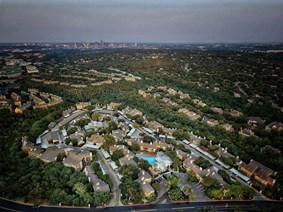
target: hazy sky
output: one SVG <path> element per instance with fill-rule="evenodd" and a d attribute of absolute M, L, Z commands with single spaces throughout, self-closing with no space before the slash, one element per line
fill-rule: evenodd
<path fill-rule="evenodd" d="M 0 42 L 61 42 L 98 41 L 102 39 L 105 41 L 139 42 L 283 42 L 283 0 L 75 0 L 0 0 Z"/>

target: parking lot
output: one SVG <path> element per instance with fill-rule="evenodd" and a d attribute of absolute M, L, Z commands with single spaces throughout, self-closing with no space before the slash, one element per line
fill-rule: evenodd
<path fill-rule="evenodd" d="M 209 198 L 204 194 L 205 188 L 198 182 L 192 183 L 187 180 L 187 174 L 185 173 L 179 173 L 175 172 L 177 173 L 173 173 L 181 178 L 181 184 L 184 185 L 185 185 L 189 184 L 195 193 L 195 199 L 192 201 L 200 202 L 209 200 Z M 166 180 L 163 176 L 160 176 L 156 178 L 156 181 L 160 183 L 160 188 L 161 188 L 158 194 L 157 201 L 159 203 L 167 203 L 167 189 L 164 184 Z"/>

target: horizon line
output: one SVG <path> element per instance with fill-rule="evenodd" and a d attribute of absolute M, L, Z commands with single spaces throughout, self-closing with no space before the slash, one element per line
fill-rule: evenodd
<path fill-rule="evenodd" d="M 188 44 L 283 44 L 283 41 L 234 41 L 224 41 L 220 42 L 204 41 L 158 41 L 105 41 L 101 40 L 105 43 L 114 43 L 135 44 L 133 43 L 142 44 L 177 44 L 181 45 Z M 29 44 L 33 44 L 37 43 L 44 44 L 49 44 L 76 43 L 99 43 L 102 41 L 12 41 L 6 42 L 8 41 L 0 41 L 0 44 L 25 44 L 23 43 Z"/>

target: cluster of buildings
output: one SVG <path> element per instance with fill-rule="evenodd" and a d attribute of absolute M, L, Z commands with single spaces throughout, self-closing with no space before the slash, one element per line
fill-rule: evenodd
<path fill-rule="evenodd" d="M 142 138 L 136 138 L 135 134 L 128 136 L 129 132 L 133 129 L 132 123 L 125 114 L 134 116 L 143 114 L 139 111 L 128 107 L 121 111 L 119 118 L 113 115 L 119 104 L 115 103 L 110 103 L 104 108 L 99 108 L 93 109 L 99 113 L 99 118 L 95 121 L 86 115 L 84 110 L 91 104 L 87 102 L 79 102 L 74 106 L 62 112 L 63 118 L 58 122 L 52 122 L 48 125 L 48 129 L 38 137 L 36 144 L 30 142 L 27 138 L 23 138 L 22 150 L 28 153 L 30 157 L 37 157 L 45 162 L 49 162 L 61 160 L 64 166 L 71 167 L 78 171 L 84 171 L 92 185 L 95 191 L 109 191 L 109 186 L 99 179 L 90 166 L 92 159 L 92 150 L 97 150 L 101 151 L 105 158 L 109 160 L 112 154 L 117 150 L 122 150 L 123 156 L 117 161 L 117 165 L 114 161 L 109 161 L 109 164 L 116 173 L 120 180 L 122 176 L 118 172 L 119 167 L 126 165 L 131 165 L 138 166 L 134 158 L 136 154 L 130 151 L 128 147 L 136 143 L 140 148 L 140 152 L 147 152 L 155 155 L 155 160 L 150 169 L 151 175 L 142 169 L 137 180 L 140 184 L 143 191 L 146 197 L 150 197 L 155 192 L 150 183 L 153 175 L 167 171 L 172 164 L 172 160 L 160 150 L 165 150 L 168 148 L 173 148 L 173 146 L 163 141 L 155 140 L 149 143 L 144 142 Z M 109 151 L 101 149 L 101 145 L 105 142 L 105 136 L 94 132 L 90 137 L 85 137 L 85 133 L 91 131 L 99 131 L 109 127 L 110 122 L 114 122 L 119 128 L 114 130 L 109 134 L 118 142 L 124 140 L 126 145 L 114 145 L 109 147 Z M 153 131 L 156 131 L 164 126 L 154 121 L 148 122 Z M 89 119 L 88 123 L 82 127 L 76 125 L 77 121 Z M 72 139 L 77 139 L 77 145 L 72 145 Z M 71 128 L 76 128 L 75 132 L 68 133 Z M 118 119 L 125 119 L 125 122 L 119 122 Z M 65 141 L 71 140 L 69 144 Z M 82 143 L 79 142 L 81 139 Z"/>
<path fill-rule="evenodd" d="M 92 185 L 94 192 L 110 192 L 110 188 L 109 185 L 99 178 L 95 173 L 91 166 L 92 165 L 86 165 L 84 169 L 84 172 L 88 178 L 89 181 Z"/>
<path fill-rule="evenodd" d="M 12 94 L 11 92 L 11 97 L 9 98 L 7 98 L 7 95 L 0 94 L 0 108 L 6 108 L 10 110 L 12 110 L 12 106 L 21 107 L 22 105 L 21 97 L 17 94 L 14 91 Z"/>
<path fill-rule="evenodd" d="M 166 105 L 177 106 L 179 105 L 170 99 L 171 96 L 177 97 L 181 99 L 191 99 L 196 106 L 203 107 L 208 106 L 199 99 L 192 99 L 189 95 L 184 93 L 180 91 L 177 91 L 172 88 L 168 88 L 165 86 L 159 86 L 157 87 L 149 86 L 146 91 L 144 90 L 139 90 L 138 93 L 140 95 L 144 98 L 160 98 Z M 247 118 L 247 127 L 240 129 L 238 133 L 243 136 L 248 137 L 252 136 L 257 137 L 255 134 L 254 129 L 260 126 L 264 126 L 266 130 L 283 131 L 283 124 L 280 122 L 273 122 L 265 126 L 265 120 L 264 121 L 261 117 L 251 116 Z M 234 130 L 233 125 L 229 123 L 222 123 L 218 120 L 210 117 L 205 114 L 202 118 L 201 122 L 211 127 L 219 126 L 229 132 L 233 132 Z M 184 107 L 178 109 L 177 112 L 184 114 L 192 121 L 200 120 L 201 116 L 196 112 Z M 235 118 L 243 117 L 245 115 L 240 111 L 233 109 L 225 110 L 225 115 L 229 115 Z M 224 109 L 217 107 L 212 107 L 210 108 L 213 113 L 223 115 L 224 113 Z"/>
<path fill-rule="evenodd" d="M 190 94 L 186 94 L 181 91 L 177 91 L 172 88 L 168 88 L 165 86 L 161 86 L 155 87 L 151 86 L 149 87 L 148 87 L 147 91 L 141 90 L 138 91 L 138 94 L 145 98 L 149 98 L 152 97 L 156 99 L 157 98 L 161 97 L 160 91 L 167 93 L 170 95 L 174 95 L 172 96 L 178 95 L 180 99 L 188 99 L 192 98 L 188 95 Z M 174 102 L 169 98 L 162 98 L 163 102 L 168 103 L 174 106 L 178 105 L 178 104 Z"/>
<path fill-rule="evenodd" d="M 59 96 L 52 94 L 44 92 L 40 92 L 36 89 L 28 89 L 28 92 L 30 93 L 26 93 L 24 94 L 28 95 L 30 101 L 20 106 L 15 108 L 15 112 L 17 113 L 21 113 L 28 108 L 31 107 L 34 109 L 42 108 L 46 109 L 49 107 L 55 106 L 59 104 L 63 103 L 63 99 Z"/>
<path fill-rule="evenodd" d="M 152 177 L 149 173 L 144 170 L 141 170 L 138 175 L 138 177 L 137 181 L 140 183 L 141 187 L 142 190 L 146 198 L 147 197 L 152 197 L 150 196 L 154 195 L 155 191 L 153 187 L 152 187 L 150 183 L 152 182 Z"/>
<path fill-rule="evenodd" d="M 148 198 L 154 195 L 155 191 L 151 184 L 153 177 L 161 173 L 168 171 L 173 162 L 164 152 L 160 151 L 159 152 L 160 148 L 156 146 L 152 146 L 152 153 L 155 152 L 154 156 L 155 160 L 151 165 L 149 169 L 150 175 L 146 170 L 141 169 L 138 175 L 138 179 L 136 180 L 140 185 L 143 192 L 144 196 Z M 118 178 L 121 180 L 122 176 L 119 172 L 119 167 L 126 165 L 132 165 L 138 167 L 137 162 L 133 159 L 136 155 L 140 161 L 140 158 L 138 154 L 137 155 L 132 152 L 124 145 L 115 145 L 109 148 L 109 152 L 102 150 L 104 157 L 108 160 L 111 167 L 116 173 Z M 117 162 L 111 160 L 110 158 L 116 150 L 121 150 L 124 156 L 120 158 Z M 138 140 L 131 138 L 126 140 L 127 144 L 131 145 L 137 141 L 138 145 L 140 140 Z M 140 151 L 147 152 L 147 150 L 143 150 L 141 145 Z M 172 146 L 169 145 L 165 148 L 170 148 Z M 164 148 L 166 144 L 164 143 Z"/>
<path fill-rule="evenodd" d="M 13 68 L 18 69 L 18 66 L 20 69 L 18 70 L 22 70 L 18 73 L 17 77 L 16 75 L 13 77 L 11 78 L 18 77 L 22 75 L 25 71 L 28 74 L 38 74 L 39 72 L 38 68 L 34 65 L 41 65 L 41 63 L 39 62 L 34 62 L 34 63 L 23 60 L 25 59 L 19 58 L 14 58 L 13 52 L 14 53 L 19 51 L 16 50 L 14 51 L 12 51 L 11 55 L 7 56 L 3 58 L 5 62 L 5 66 L 3 68 L 5 71 L 6 67 L 10 67 L 7 69 Z M 32 56 L 38 58 L 42 57 L 43 56 L 39 53 L 29 53 L 27 54 L 22 54 L 22 56 L 28 58 Z M 11 73 L 6 73 L 7 75 L 5 76 L 9 76 L 10 74 Z"/>
<path fill-rule="evenodd" d="M 94 121 L 85 111 L 91 104 L 88 102 L 79 102 L 74 106 L 62 112 L 62 119 L 58 122 L 50 123 L 47 130 L 37 138 L 37 146 L 23 138 L 23 149 L 32 157 L 37 157 L 46 162 L 51 162 L 61 158 L 64 165 L 73 168 L 78 171 L 83 170 L 92 184 L 94 190 L 109 191 L 109 186 L 99 179 L 90 166 L 92 159 L 92 150 L 99 150 L 120 179 L 119 167 L 126 165 L 132 165 L 138 167 L 137 161 L 133 160 L 136 157 L 145 159 L 143 156 L 148 154 L 153 158 L 148 174 L 145 170 L 141 170 L 138 180 L 146 197 L 148 197 L 155 192 L 150 183 L 153 177 L 168 171 L 173 163 L 171 159 L 164 152 L 168 149 L 175 149 L 177 157 L 183 162 L 183 167 L 188 171 L 193 171 L 200 181 L 204 176 L 209 176 L 215 179 L 221 183 L 226 184 L 218 173 L 217 167 L 211 167 L 204 169 L 194 163 L 198 156 L 194 153 L 189 154 L 166 142 L 165 139 L 169 137 L 176 140 L 171 134 L 177 129 L 167 128 L 157 121 L 148 121 L 141 111 L 128 107 L 120 111 L 116 112 L 120 105 L 119 103 L 111 103 L 105 106 L 96 105 L 92 112 L 99 114 Z M 274 177 L 276 172 L 254 161 L 249 164 L 245 164 L 236 157 L 227 152 L 227 148 L 222 148 L 218 145 L 214 152 L 221 158 L 233 158 L 239 166 L 239 171 L 229 166 L 220 160 L 210 154 L 208 148 L 201 145 L 201 140 L 206 139 L 195 135 L 191 132 L 189 141 L 184 140 L 183 143 L 189 146 L 205 157 L 213 160 L 224 169 L 239 177 L 248 183 L 253 179 L 265 185 L 273 186 L 275 182 Z M 114 123 L 117 127 L 109 132 L 116 142 L 120 142 L 109 147 L 109 152 L 101 148 L 105 141 L 105 136 L 99 132 L 102 132 Z M 132 119 L 137 116 L 141 116 L 145 119 L 143 127 L 134 128 Z M 123 156 L 116 161 L 112 161 L 111 157 L 117 149 L 122 152 Z M 135 144 L 139 147 L 139 154 L 133 152 L 128 149 Z M 145 142 L 141 133 L 154 139 L 150 142 Z M 75 124 L 84 121 L 84 126 L 79 126 Z M 89 137 L 84 136 L 88 132 L 93 132 Z M 161 139 L 156 139 L 158 134 Z M 213 146 L 211 140 L 209 145 Z M 76 140 L 76 145 L 73 141 Z"/>
<path fill-rule="evenodd" d="M 218 159 L 210 154 L 208 148 L 201 146 L 200 141 L 201 137 L 193 136 L 191 138 L 191 142 L 184 142 L 206 157 L 207 158 L 215 161 L 215 163 L 221 166 L 225 170 L 229 170 L 233 176 L 239 177 L 240 179 L 249 184 L 257 185 L 257 183 L 266 186 L 274 186 L 276 181 L 274 177 L 278 174 L 271 169 L 253 160 L 252 160 L 247 164 L 240 160 L 238 156 L 236 157 L 228 152 L 227 153 L 227 148 L 221 148 L 220 144 L 218 145 L 214 145 L 215 149 L 214 153 L 220 159 Z M 176 152 L 179 159 L 184 160 L 183 165 L 186 170 L 195 172 L 198 179 L 201 180 L 205 176 L 209 176 L 217 180 L 223 184 L 225 183 L 217 172 L 218 171 L 216 167 L 212 167 L 205 169 L 203 169 L 195 164 L 194 163 L 197 157 L 193 154 L 188 154 L 178 149 Z M 221 158 L 231 159 L 235 161 L 235 166 L 238 166 L 238 170 L 235 169 L 224 163 Z M 213 146 L 210 141 L 210 145 Z"/>
<path fill-rule="evenodd" d="M 182 108 L 177 111 L 180 113 L 182 113 L 186 115 L 189 119 L 193 121 L 199 119 L 197 118 L 201 118 L 199 117 L 201 116 L 196 113 L 185 108 Z"/>
<path fill-rule="evenodd" d="M 100 86 L 106 84 L 111 84 L 121 80 L 124 79 L 124 80 L 134 82 L 141 79 L 140 77 L 132 75 L 133 74 L 127 74 L 126 72 L 120 73 L 118 72 L 122 72 L 122 71 L 112 68 L 108 68 L 114 72 L 115 73 L 109 73 L 99 72 L 96 70 L 92 69 L 87 72 L 79 72 L 75 74 L 71 75 L 61 75 L 61 77 L 67 78 L 70 80 L 68 81 L 64 81 L 64 82 L 56 80 L 46 80 L 41 78 L 37 78 L 39 77 L 35 75 L 31 78 L 31 82 L 32 81 L 49 85 L 58 85 L 67 86 L 75 88 L 84 88 L 88 87 L 88 83 L 81 84 L 79 83 L 72 83 L 71 80 L 74 79 L 80 79 L 80 81 L 85 81 L 90 82 L 89 85 L 94 86 Z M 98 81 L 97 77 L 93 77 L 93 74 L 104 79 L 100 81 Z"/>
<path fill-rule="evenodd" d="M 32 65 L 29 65 L 25 67 L 28 74 L 38 74 L 39 72 L 38 68 L 37 67 Z"/>
<path fill-rule="evenodd" d="M 273 186 L 275 186 L 274 185 L 276 181 L 274 178 L 277 174 L 275 171 L 253 160 L 251 160 L 248 164 L 241 162 L 239 166 L 239 170 L 247 176 L 254 179 L 258 182 L 264 185 Z"/>
<path fill-rule="evenodd" d="M 22 91 L 20 95 L 14 92 L 11 93 L 10 98 L 7 98 L 7 95 L 0 95 L 0 108 L 7 108 L 11 110 L 13 109 L 11 108 L 15 108 L 14 111 L 16 113 L 22 113 L 26 110 L 31 108 L 35 109 L 40 108 L 48 109 L 46 108 L 51 107 L 59 104 L 63 102 L 62 98 L 56 95 L 48 93 L 42 92 L 38 92 L 38 90 L 36 89 L 28 89 L 28 93 L 23 91 Z M 23 102 L 22 99 L 21 95 L 24 95 L 28 97 L 29 100 L 27 102 Z"/>
<path fill-rule="evenodd" d="M 212 166 L 208 168 L 204 169 L 194 163 L 197 158 L 197 156 L 193 154 L 186 154 L 183 152 L 180 153 L 181 150 L 179 150 L 178 155 L 179 158 L 183 160 L 183 166 L 186 170 L 187 172 L 191 171 L 195 173 L 198 180 L 201 181 L 203 177 L 208 177 L 208 176 L 216 180 L 222 184 L 222 185 L 226 185 L 226 183 L 218 173 L 216 168 Z"/>

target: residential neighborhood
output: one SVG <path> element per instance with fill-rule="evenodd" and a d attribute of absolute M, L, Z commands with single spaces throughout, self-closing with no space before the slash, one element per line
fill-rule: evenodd
<path fill-rule="evenodd" d="M 178 130 L 169 128 L 154 120 L 148 121 L 144 113 L 134 108 L 126 107 L 120 111 L 120 104 L 112 102 L 105 106 L 97 105 L 92 105 L 88 102 L 80 102 L 63 112 L 60 120 L 55 120 L 48 125 L 48 129 L 38 137 L 35 144 L 29 141 L 27 136 L 22 138 L 22 150 L 28 153 L 31 158 L 38 158 L 47 163 L 60 160 L 65 167 L 72 167 L 75 171 L 85 173 L 95 192 L 111 192 L 115 187 L 114 198 L 108 204 L 117 205 L 129 203 L 124 190 L 120 191 L 120 185 L 125 184 L 125 177 L 132 177 L 139 186 L 143 203 L 167 201 L 161 193 L 168 192 L 169 200 L 178 200 L 169 195 L 173 187 L 166 187 L 169 181 L 168 176 L 181 180 L 177 187 L 184 193 L 177 199 L 188 199 L 192 201 L 200 195 L 210 195 L 199 189 L 191 182 L 196 182 L 203 186 L 203 182 L 209 178 L 224 187 L 229 187 L 231 181 L 237 181 L 241 184 L 248 187 L 255 185 L 258 190 L 258 184 L 273 186 L 275 181 L 276 172 L 253 160 L 246 164 L 237 157 L 231 154 L 224 148 L 219 145 L 213 145 L 210 141 L 206 145 L 205 139 L 192 133 L 188 133 L 188 139 L 181 140 L 174 136 Z M 214 120 L 204 118 L 202 122 L 214 127 Z M 259 198 L 264 198 L 259 191 L 254 190 Z M 190 193 L 183 190 L 191 186 Z M 141 117 L 143 122 L 136 123 Z M 132 172 L 138 174 L 134 175 L 127 176 Z M 187 113 L 185 109 L 180 111 Z M 211 153 L 210 149 L 216 150 Z M 100 174 L 95 173 L 100 170 Z M 124 170 L 133 170 L 127 172 Z"/>
<path fill-rule="evenodd" d="M 283 203 L 283 180 L 282 176 L 283 164 L 283 141 L 282 50 L 282 45 L 277 43 L 264 44 L 258 43 L 220 44 L 138 43 L 114 43 L 102 40 L 93 42 L 41 43 L 1 43 L 0 48 L 0 144 L 1 148 L 0 185 L 1 207 L 17 211 L 27 211 L 33 207 L 49 207 L 45 210 L 59 209 L 84 210 L 92 208 L 115 210 L 152 210 L 167 211 L 171 210 L 190 211 L 226 211 L 255 210 L 255 207 L 268 211 L 281 211 L 272 205 Z M 270 208 L 262 208 L 263 204 Z M 23 206 L 18 208 L 17 203 Z"/>

